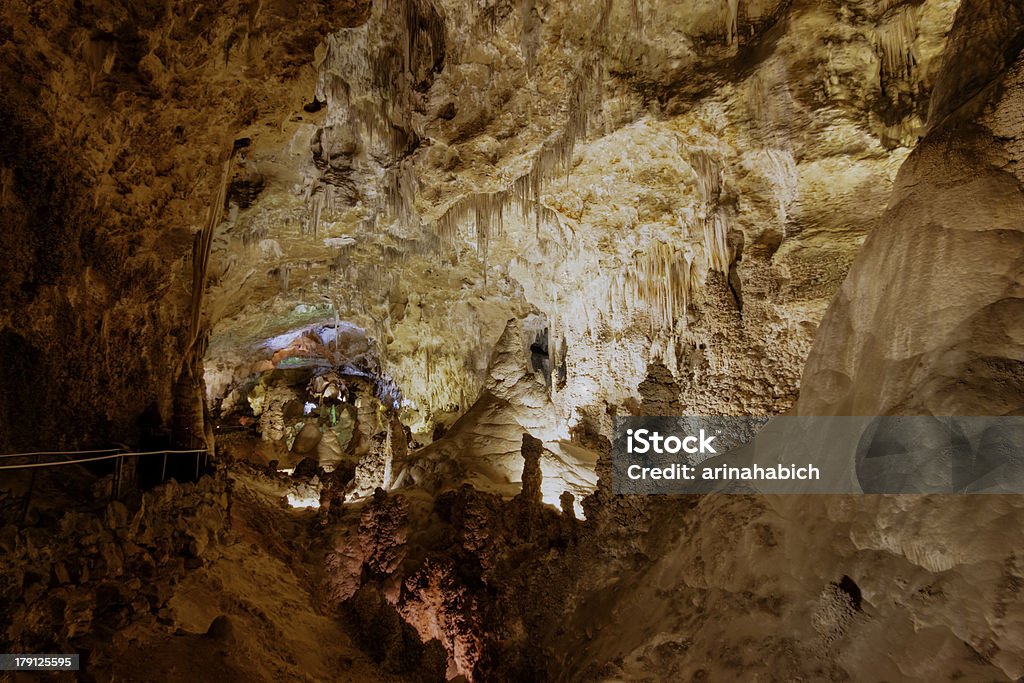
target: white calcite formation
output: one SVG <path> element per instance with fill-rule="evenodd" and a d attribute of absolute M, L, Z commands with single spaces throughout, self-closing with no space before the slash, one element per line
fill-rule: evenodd
<path fill-rule="evenodd" d="M 814 330 L 860 243 L 877 223 L 899 165 L 919 133 L 956 3 L 790 7 L 773 2 L 665 5 L 651 2 L 477 3 L 397 0 L 374 3 L 364 24 L 325 35 L 313 58 L 319 112 L 305 115 L 286 144 L 254 134 L 245 173 L 263 178 L 263 189 L 250 206 L 232 211 L 214 251 L 213 330 L 209 364 L 244 376 L 252 357 L 229 359 L 240 348 L 256 348 L 266 337 L 296 329 L 295 305 L 322 301 L 321 319 L 351 321 L 367 330 L 380 364 L 425 422 L 436 412 L 466 412 L 483 387 L 490 355 L 507 319 L 537 312 L 548 322 L 551 358 L 559 357 L 564 377 L 550 386 L 554 415 L 570 424 L 637 395 L 650 362 L 664 363 L 679 384 L 683 403 L 697 412 L 772 414 L 791 407 Z"/>

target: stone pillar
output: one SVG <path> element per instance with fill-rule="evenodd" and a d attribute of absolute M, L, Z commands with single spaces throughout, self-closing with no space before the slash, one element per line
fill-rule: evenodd
<path fill-rule="evenodd" d="M 531 506 L 540 506 L 543 501 L 541 488 L 543 479 L 540 464 L 540 458 L 543 451 L 543 442 L 528 434 L 523 434 L 521 453 L 524 459 L 524 467 L 522 477 L 522 490 L 518 497 Z"/>

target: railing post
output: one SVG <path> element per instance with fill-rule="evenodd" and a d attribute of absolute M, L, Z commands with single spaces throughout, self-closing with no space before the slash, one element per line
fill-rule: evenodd
<path fill-rule="evenodd" d="M 123 463 L 123 457 L 119 457 L 115 459 L 115 464 L 112 491 L 112 500 L 117 500 L 120 498 Z"/>
<path fill-rule="evenodd" d="M 28 514 L 30 507 L 36 481 L 37 473 L 38 468 L 33 468 L 30 477 L 30 481 L 23 506 L 21 519 L 24 524 L 27 520 Z M 35 455 L 35 463 L 38 464 L 41 460 L 41 455 Z"/>

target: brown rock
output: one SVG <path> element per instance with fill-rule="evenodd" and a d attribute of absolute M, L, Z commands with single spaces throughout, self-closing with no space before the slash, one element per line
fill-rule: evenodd
<path fill-rule="evenodd" d="M 315 452 L 317 446 L 322 438 L 322 434 L 318 426 L 312 421 L 306 423 L 296 436 L 292 448 L 292 452 L 303 455 L 307 455 Z"/>
<path fill-rule="evenodd" d="M 236 639 L 234 625 L 230 618 L 226 615 L 220 615 L 212 621 L 205 635 L 207 638 L 230 645 L 234 644 Z"/>
<path fill-rule="evenodd" d="M 521 499 L 531 504 L 540 505 L 542 501 L 542 474 L 540 466 L 540 458 L 543 451 L 543 442 L 524 432 L 522 443 L 522 453 L 524 460 L 524 465 L 522 477 L 522 490 L 520 494 Z"/>

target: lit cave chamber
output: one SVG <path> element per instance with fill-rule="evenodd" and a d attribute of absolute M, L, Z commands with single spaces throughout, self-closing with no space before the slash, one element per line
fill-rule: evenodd
<path fill-rule="evenodd" d="M 611 472 L 615 420 L 639 416 L 1024 416 L 1024 5 L 1015 0 L 347 0 L 189 3 L 178 0 L 6 0 L 0 17 L 0 653 L 80 655 L 80 671 L 48 674 L 55 681 L 1016 681 L 1024 679 L 1024 498 L 1020 495 L 615 495 Z M 38 674 L 0 671 L 0 681 L 37 680 Z"/>

